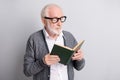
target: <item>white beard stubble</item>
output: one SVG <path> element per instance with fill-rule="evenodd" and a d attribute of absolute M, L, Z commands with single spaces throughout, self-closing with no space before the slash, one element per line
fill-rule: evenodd
<path fill-rule="evenodd" d="M 49 23 L 48 21 L 48 26 L 47 26 L 49 31 L 53 34 L 58 35 L 62 32 L 62 29 L 59 31 L 56 30 L 51 28 Z"/>

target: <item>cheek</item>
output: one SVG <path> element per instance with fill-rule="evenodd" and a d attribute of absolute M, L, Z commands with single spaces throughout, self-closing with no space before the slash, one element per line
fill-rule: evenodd
<path fill-rule="evenodd" d="M 53 30 L 54 29 L 56 28 L 56 24 L 50 24 L 50 26 Z"/>
<path fill-rule="evenodd" d="M 52 29 L 56 29 L 57 25 L 58 24 L 54 24 L 49 22 L 47 25 Z"/>

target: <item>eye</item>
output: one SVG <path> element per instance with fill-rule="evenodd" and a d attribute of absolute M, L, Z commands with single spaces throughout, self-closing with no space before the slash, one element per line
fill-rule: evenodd
<path fill-rule="evenodd" d="M 65 22 L 66 18 L 66 16 L 64 16 L 60 18 L 61 20 L 61 22 Z"/>
<path fill-rule="evenodd" d="M 55 23 L 59 20 L 57 18 L 53 18 L 52 21 L 54 23 Z"/>

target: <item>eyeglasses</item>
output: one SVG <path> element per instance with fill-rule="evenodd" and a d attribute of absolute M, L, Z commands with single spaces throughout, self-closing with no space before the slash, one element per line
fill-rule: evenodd
<path fill-rule="evenodd" d="M 51 18 L 49 17 L 45 17 L 43 18 L 51 20 L 52 23 L 56 23 L 60 20 L 62 23 L 65 22 L 65 21 L 67 17 L 65 16 L 63 16 L 59 18 L 55 17 Z"/>

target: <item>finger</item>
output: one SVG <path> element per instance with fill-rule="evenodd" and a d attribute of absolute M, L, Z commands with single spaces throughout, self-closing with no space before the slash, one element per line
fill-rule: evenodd
<path fill-rule="evenodd" d="M 77 54 L 71 58 L 74 60 L 81 60 L 83 57 L 83 55 L 79 55 Z"/>
<path fill-rule="evenodd" d="M 55 60 L 53 59 L 60 61 L 60 60 L 59 56 L 55 55 L 50 56 L 50 59 L 52 59 Z"/>
<path fill-rule="evenodd" d="M 82 50 L 80 49 L 75 53 L 82 53 Z"/>
<path fill-rule="evenodd" d="M 81 55 L 81 53 L 76 53 L 72 56 L 76 56 Z"/>
<path fill-rule="evenodd" d="M 50 55 L 51 58 L 59 58 L 59 56 L 55 55 Z"/>
<path fill-rule="evenodd" d="M 48 59 L 48 61 L 60 61 L 60 59 L 58 58 L 52 58 Z"/>
<path fill-rule="evenodd" d="M 60 62 L 57 60 L 48 60 L 47 63 L 49 65 L 50 65 Z"/>

